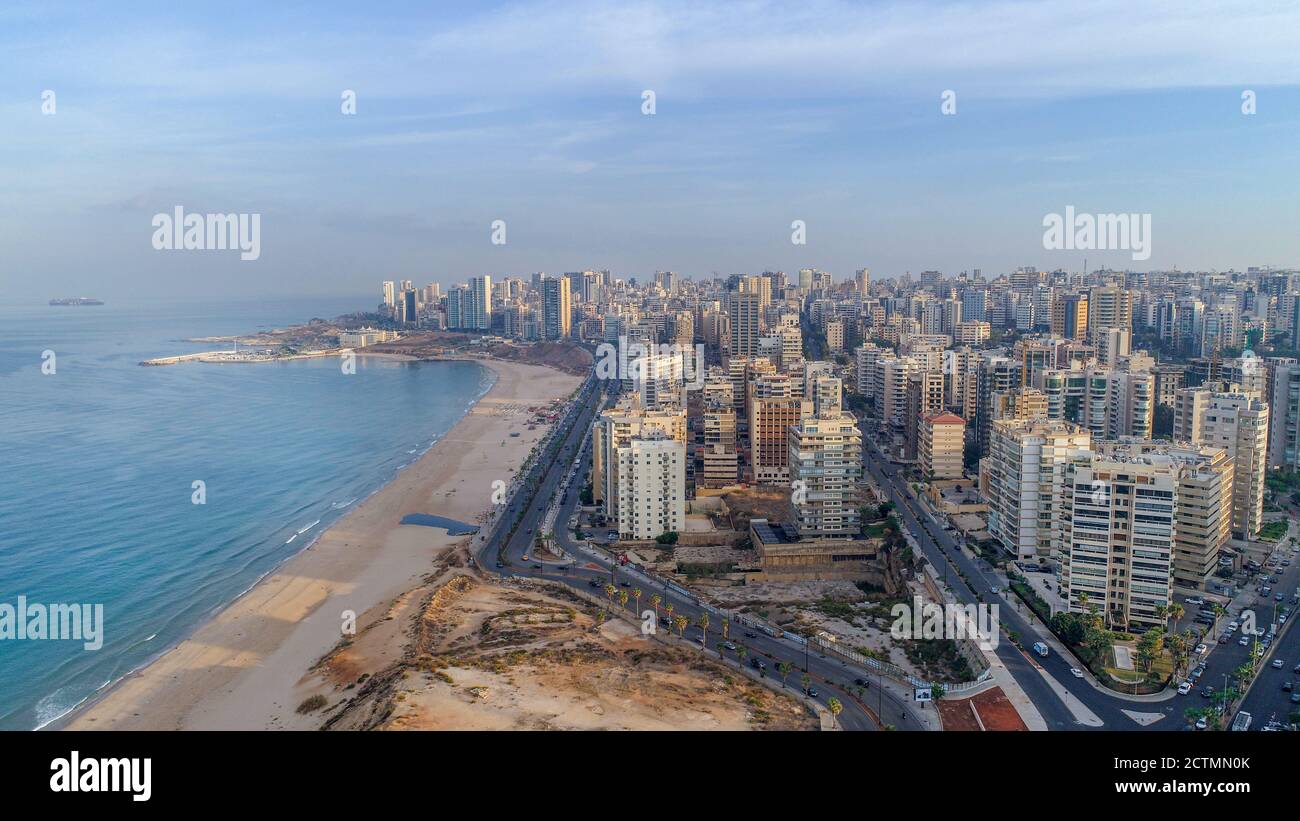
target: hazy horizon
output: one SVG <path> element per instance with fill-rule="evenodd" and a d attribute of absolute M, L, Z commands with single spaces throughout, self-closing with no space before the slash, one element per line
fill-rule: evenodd
<path fill-rule="evenodd" d="M 925 270 L 1005 272 L 1020 266 L 1157 270 L 1300 266 L 1299 210 L 1287 170 L 1300 168 L 1300 67 L 1292 58 L 1300 32 L 1300 9 L 1286 4 L 1180 4 L 1147 9 L 1107 0 L 1088 4 L 998 2 L 979 8 L 957 3 L 638 3 L 613 9 L 595 2 L 489 3 L 471 9 L 274 7 L 235 3 L 220 19 L 170 4 L 142 4 L 130 10 L 19 3 L 1 11 L 5 190 L 0 193 L 0 301 L 38 301 L 58 296 L 219 298 L 376 294 L 382 279 L 455 284 L 471 276 L 600 269 L 641 280 L 660 268 L 695 277 L 815 266 L 843 279 L 865 265 L 877 280 Z M 1126 251 L 1044 251 L 1042 219 L 1069 206 L 1088 212 L 1151 214 L 1152 257 L 1136 264 Z M 261 214 L 260 257 L 243 262 L 237 253 L 157 251 L 150 220 L 179 206 L 190 212 Z M 807 245 L 790 243 L 793 220 L 806 223 Z M 507 223 L 507 244 L 490 242 L 493 220 Z M 340 110 L 344 91 L 356 92 L 356 114 Z M 955 115 L 941 113 L 944 92 L 955 91 Z M 642 114 L 645 90 L 655 91 L 655 114 Z M 1246 90 L 1255 94 L 1256 113 L 1241 111 Z M 44 90 L 54 91 L 54 113 L 42 111 Z"/>

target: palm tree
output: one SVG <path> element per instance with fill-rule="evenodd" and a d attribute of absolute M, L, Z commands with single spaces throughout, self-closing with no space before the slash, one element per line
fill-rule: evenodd
<path fill-rule="evenodd" d="M 654 608 L 657 621 L 659 615 L 659 610 L 662 598 L 657 592 L 650 597 L 650 603 Z"/>
<path fill-rule="evenodd" d="M 707 638 L 707 633 L 709 625 L 709 617 L 707 613 L 701 613 L 697 622 L 703 631 L 702 640 L 702 647 L 706 646 Z"/>
<path fill-rule="evenodd" d="M 603 625 L 606 618 L 606 611 L 598 611 L 595 622 L 597 626 Z"/>
<path fill-rule="evenodd" d="M 786 678 L 793 668 L 793 664 L 788 661 L 784 661 L 777 664 L 777 671 L 781 674 L 782 687 L 784 688 L 786 684 Z"/>
<path fill-rule="evenodd" d="M 746 658 L 748 654 L 748 650 L 745 645 L 742 644 L 737 646 L 736 652 L 738 660 L 738 665 L 743 668 Z"/>
<path fill-rule="evenodd" d="M 1166 610 L 1166 616 L 1176 624 L 1185 614 L 1185 609 L 1180 603 L 1171 603 Z"/>
<path fill-rule="evenodd" d="M 805 692 L 806 693 L 810 686 L 811 680 L 809 674 L 805 673 L 801 675 L 801 683 Z"/>
<path fill-rule="evenodd" d="M 670 602 L 665 606 L 665 610 L 666 616 L 670 622 L 674 621 L 673 615 L 674 609 L 674 604 Z"/>
<path fill-rule="evenodd" d="M 842 703 L 837 698 L 831 697 L 828 701 L 828 707 L 836 721 L 837 726 L 838 724 L 837 719 L 843 708 Z"/>
<path fill-rule="evenodd" d="M 623 591 L 619 591 L 618 596 L 619 602 L 621 607 L 625 609 L 627 603 L 629 599 L 629 593 L 625 590 L 621 590 Z"/>
<path fill-rule="evenodd" d="M 679 632 L 679 637 L 684 638 L 684 631 L 689 623 L 687 618 L 679 615 L 675 618 L 674 622 Z"/>
<path fill-rule="evenodd" d="M 643 594 L 643 591 L 639 587 L 632 590 L 632 595 L 636 602 L 636 608 L 639 615 L 639 601 Z"/>
<path fill-rule="evenodd" d="M 728 618 L 723 618 L 721 625 L 723 639 L 726 640 L 728 637 L 730 622 Z"/>
<path fill-rule="evenodd" d="M 618 589 L 612 584 L 606 584 L 604 590 L 607 596 L 607 600 L 612 604 L 613 598 Z"/>

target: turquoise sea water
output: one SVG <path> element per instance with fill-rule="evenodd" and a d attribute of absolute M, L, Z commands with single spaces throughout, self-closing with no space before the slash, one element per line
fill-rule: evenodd
<path fill-rule="evenodd" d="M 344 375 L 336 358 L 250 364 L 188 364 L 141 368 L 141 359 L 217 348 L 180 341 L 188 337 L 236 334 L 334 316 L 370 305 L 369 299 L 210 304 L 112 304 L 97 306 L 0 305 L 0 604 L 15 605 L 20 594 L 32 602 L 103 604 L 104 647 L 90 652 L 77 641 L 0 640 L 0 729 L 31 729 L 45 725 L 173 645 L 413 461 L 456 423 L 493 382 L 491 371 L 469 362 L 406 363 L 359 358 L 355 375 Z M 42 374 L 42 353 L 55 351 L 56 373 Z M 206 504 L 191 503 L 195 480 L 206 484 Z"/>

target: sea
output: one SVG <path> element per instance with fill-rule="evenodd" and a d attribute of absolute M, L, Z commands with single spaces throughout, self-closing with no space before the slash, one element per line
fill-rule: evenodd
<path fill-rule="evenodd" d="M 358 356 L 354 374 L 345 374 L 338 358 L 235 364 L 188 363 L 142 368 L 142 359 L 224 348 L 215 343 L 189 343 L 188 338 L 243 334 L 364 310 L 374 299 L 349 298 L 225 302 L 109 301 L 103 307 L 0 303 L 0 607 L 30 603 L 103 605 L 102 648 L 90 650 L 76 640 L 0 639 L 0 729 L 37 729 L 49 726 L 109 686 L 163 653 L 293 555 L 436 443 L 493 384 L 493 372 L 473 362 L 403 362 Z"/>

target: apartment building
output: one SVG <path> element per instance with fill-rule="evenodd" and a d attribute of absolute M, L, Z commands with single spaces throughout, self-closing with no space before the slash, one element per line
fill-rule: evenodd
<path fill-rule="evenodd" d="M 989 452 L 981 469 L 989 505 L 989 532 L 1004 548 L 1020 559 L 1059 556 L 1063 541 L 1057 500 L 1064 482 L 1066 466 L 1078 452 L 1090 450 L 1091 437 L 1088 431 L 1068 422 L 1040 419 L 1004 419 L 991 421 Z"/>
<path fill-rule="evenodd" d="M 687 440 L 687 417 L 685 408 L 645 408 L 638 394 L 633 394 L 619 402 L 615 407 L 603 411 L 593 424 L 592 457 L 593 500 L 603 505 L 606 517 L 616 521 L 620 504 L 617 468 L 617 451 L 633 439 L 653 429 L 660 431 L 684 446 Z"/>
<path fill-rule="evenodd" d="M 616 451 L 618 497 L 620 501 L 617 511 L 618 531 L 622 539 L 653 539 L 667 532 L 683 531 L 685 522 L 686 446 L 658 430 L 650 430 L 633 437 Z"/>
<path fill-rule="evenodd" d="M 1263 507 L 1267 462 L 1270 408 L 1256 391 L 1217 391 L 1207 386 L 1185 389 L 1177 391 L 1174 412 L 1174 440 L 1224 449 L 1232 460 L 1234 475 L 1233 484 L 1232 531 L 1235 538 L 1252 540 L 1263 526 Z"/>
<path fill-rule="evenodd" d="M 965 421 L 959 416 L 947 412 L 928 415 L 922 421 L 919 439 L 919 465 L 923 475 L 936 480 L 959 479 L 963 477 L 963 461 L 965 438 Z"/>
<path fill-rule="evenodd" d="M 749 462 L 751 480 L 757 483 L 789 483 L 789 458 L 788 433 L 790 426 L 798 424 L 803 417 L 812 413 L 813 402 L 795 391 L 791 377 L 785 374 L 762 374 L 750 383 L 748 400 L 750 445 Z"/>
<path fill-rule="evenodd" d="M 807 538 L 853 538 L 859 535 L 860 522 L 858 483 L 863 475 L 861 434 L 852 415 L 839 410 L 827 409 L 803 418 L 788 428 L 788 464 L 794 494 L 797 526 L 801 536 Z"/>
<path fill-rule="evenodd" d="M 1061 587 L 1067 592 L 1071 610 L 1081 613 L 1085 608 L 1081 595 L 1087 594 L 1087 610 L 1095 606 L 1113 629 L 1140 630 L 1164 625 L 1155 609 L 1172 601 L 1173 586 L 1207 591 L 1229 534 L 1233 472 L 1229 456 L 1224 449 L 1134 440 L 1098 444 L 1096 453 L 1080 454 L 1069 466 L 1060 509 L 1067 535 Z"/>

